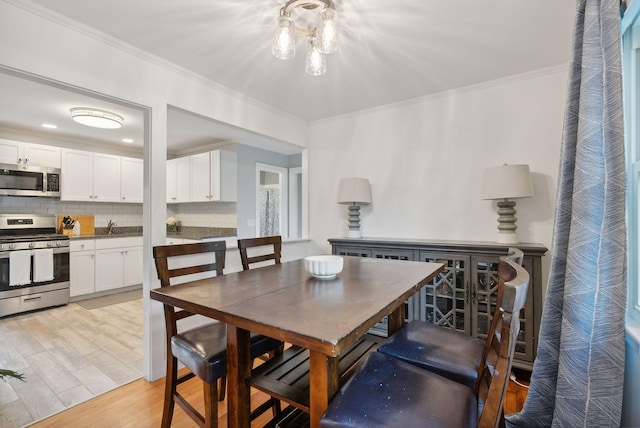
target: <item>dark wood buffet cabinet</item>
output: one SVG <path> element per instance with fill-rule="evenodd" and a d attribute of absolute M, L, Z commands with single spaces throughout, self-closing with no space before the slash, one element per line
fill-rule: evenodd
<path fill-rule="evenodd" d="M 498 280 L 497 271 L 499 257 L 507 254 L 509 245 L 489 242 L 419 240 L 381 238 L 329 239 L 333 254 L 340 255 L 444 263 L 445 270 L 406 303 L 407 320 L 420 319 L 485 339 L 490 326 L 495 303 Z M 523 267 L 531 274 L 526 305 L 520 313 L 521 323 L 516 345 L 514 363 L 516 367 L 531 370 L 537 348 L 537 340 L 542 310 L 542 258 L 548 250 L 542 244 L 520 243 L 513 246 L 524 252 Z M 386 320 L 382 320 L 370 333 L 384 336 L 386 332 Z"/>

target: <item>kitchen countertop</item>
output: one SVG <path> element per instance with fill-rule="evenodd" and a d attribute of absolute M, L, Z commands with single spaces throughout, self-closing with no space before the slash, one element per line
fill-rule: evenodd
<path fill-rule="evenodd" d="M 167 232 L 167 238 L 182 239 L 191 239 L 198 240 L 210 238 L 235 238 L 238 231 L 234 228 L 198 227 L 182 226 L 180 232 Z M 116 226 L 111 234 L 107 234 L 107 228 L 95 228 L 95 234 L 91 235 L 78 235 L 69 237 L 74 240 L 87 239 L 120 238 L 129 237 L 137 237 L 143 235 L 142 227 L 120 227 Z"/>

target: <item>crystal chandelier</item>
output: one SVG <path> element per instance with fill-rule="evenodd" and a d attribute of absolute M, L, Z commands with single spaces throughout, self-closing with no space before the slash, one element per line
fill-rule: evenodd
<path fill-rule="evenodd" d="M 309 75 L 323 75 L 326 71 L 326 60 L 325 55 L 337 52 L 337 15 L 334 2 L 330 0 L 289 0 L 280 11 L 280 15 L 277 20 L 277 27 L 273 37 L 272 52 L 275 57 L 284 60 L 294 58 L 296 49 L 296 36 L 308 37 L 305 70 Z M 309 10 L 315 10 L 320 8 L 316 26 L 312 28 L 303 28 L 295 24 L 291 16 L 291 11 L 297 7 Z"/>

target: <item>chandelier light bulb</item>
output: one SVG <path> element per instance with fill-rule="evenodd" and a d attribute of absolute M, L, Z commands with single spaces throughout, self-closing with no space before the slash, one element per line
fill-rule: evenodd
<path fill-rule="evenodd" d="M 272 46 L 272 54 L 277 58 L 285 60 L 293 58 L 295 55 L 295 29 L 293 20 L 288 16 L 282 15 L 277 18 L 277 28 L 274 34 Z"/>
<path fill-rule="evenodd" d="M 317 31 L 317 49 L 323 54 L 331 54 L 336 52 L 338 48 L 338 42 L 337 37 L 338 33 L 337 16 L 335 9 L 329 8 L 325 8 L 319 13 Z"/>
<path fill-rule="evenodd" d="M 316 46 L 316 38 L 310 38 L 307 44 L 307 49 L 305 70 L 307 74 L 315 76 L 321 75 L 325 74 L 326 70 L 326 60 L 325 56 L 320 52 Z"/>

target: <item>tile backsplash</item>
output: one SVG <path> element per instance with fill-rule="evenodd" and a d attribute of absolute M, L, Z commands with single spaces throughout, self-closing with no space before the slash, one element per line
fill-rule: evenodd
<path fill-rule="evenodd" d="M 181 221 L 182 226 L 210 227 L 231 228 L 237 228 L 237 206 L 236 202 L 215 202 L 209 203 L 206 202 L 202 203 L 172 204 L 167 205 L 167 217 L 172 216 Z"/>
<path fill-rule="evenodd" d="M 106 203 L 62 201 L 56 198 L 26 197 L 0 196 L 0 214 L 48 214 L 52 215 L 73 214 L 94 214 L 96 228 L 101 227 L 106 227 L 109 220 L 116 222 L 121 227 L 142 226 L 142 204 Z M 167 205 L 167 216 L 173 216 L 180 220 L 183 226 L 237 228 L 237 211 L 235 202 L 214 202 L 212 203 L 192 203 L 175 205 L 171 204 Z"/>

